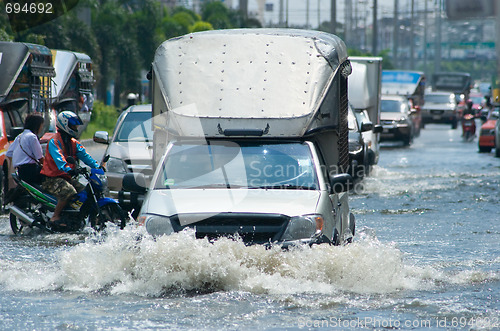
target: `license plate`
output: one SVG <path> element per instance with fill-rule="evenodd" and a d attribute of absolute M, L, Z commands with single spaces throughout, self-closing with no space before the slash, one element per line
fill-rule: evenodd
<path fill-rule="evenodd" d="M 473 126 L 472 125 L 472 123 L 468 122 L 467 121 L 464 125 L 467 127 Z"/>
<path fill-rule="evenodd" d="M 433 119 L 436 120 L 442 119 L 441 118 L 441 116 L 439 115 L 433 115 Z"/>

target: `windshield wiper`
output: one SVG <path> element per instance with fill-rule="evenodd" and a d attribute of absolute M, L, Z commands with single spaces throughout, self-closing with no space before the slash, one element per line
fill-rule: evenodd
<path fill-rule="evenodd" d="M 302 190 L 316 190 L 316 187 L 301 185 L 283 184 L 281 185 L 267 185 L 255 187 L 250 187 L 253 189 L 283 189 Z"/>
<path fill-rule="evenodd" d="M 245 187 L 241 185 L 229 184 L 225 184 L 219 183 L 221 184 L 209 184 L 197 186 L 188 187 L 194 189 L 214 188 L 227 188 L 229 189 L 234 188 L 238 188 Z"/>

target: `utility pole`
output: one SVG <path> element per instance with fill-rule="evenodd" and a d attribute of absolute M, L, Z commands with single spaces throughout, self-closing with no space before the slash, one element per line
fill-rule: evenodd
<path fill-rule="evenodd" d="M 318 29 L 320 28 L 321 24 L 320 12 L 321 12 L 320 8 L 320 4 L 321 0 L 318 0 L 317 5 L 318 9 L 317 7 L 317 15 L 318 25 Z"/>
<path fill-rule="evenodd" d="M 309 23 L 309 16 L 310 0 L 307 0 L 306 3 L 306 29 L 309 29 L 310 24 Z"/>
<path fill-rule="evenodd" d="M 394 0 L 394 25 L 393 30 L 394 28 L 393 35 L 393 59 L 394 65 L 397 69 L 398 67 L 398 51 L 399 45 L 398 47 L 399 39 L 399 28 L 398 7 L 398 0 Z"/>
<path fill-rule="evenodd" d="M 440 68 L 441 62 L 441 27 L 442 5 L 442 0 L 439 0 L 438 3 L 439 7 L 437 11 L 436 22 L 436 38 L 435 43 L 436 43 L 435 47 L 434 62 L 434 72 L 438 72 L 441 71 L 441 66 Z"/>
<path fill-rule="evenodd" d="M 239 9 L 242 15 L 245 22 L 247 21 L 248 17 L 248 0 L 239 0 Z"/>
<path fill-rule="evenodd" d="M 424 39 L 423 46 L 424 66 L 424 72 L 427 77 L 427 36 L 427 25 L 428 5 L 428 0 L 425 0 L 424 3 L 425 3 L 424 12 Z"/>
<path fill-rule="evenodd" d="M 283 0 L 280 0 L 279 5 L 279 27 L 283 27 L 284 26 L 283 21 L 284 23 L 283 18 L 283 11 L 284 7 L 283 9 L 284 3 L 283 5 Z"/>
<path fill-rule="evenodd" d="M 288 29 L 289 23 L 289 0 L 286 0 L 286 26 Z"/>
<path fill-rule="evenodd" d="M 414 39 L 415 41 L 414 32 L 414 0 L 411 0 L 411 12 L 410 31 L 411 34 L 410 39 L 410 70 L 414 70 L 415 66 L 414 59 L 415 58 L 414 53 Z"/>
<path fill-rule="evenodd" d="M 336 0 L 331 0 L 331 11 L 330 15 L 331 31 L 332 34 L 336 34 Z"/>
<path fill-rule="evenodd" d="M 377 54 L 377 47 L 378 37 L 377 18 L 377 0 L 373 0 L 373 26 L 372 45 L 372 52 L 374 56 Z"/>

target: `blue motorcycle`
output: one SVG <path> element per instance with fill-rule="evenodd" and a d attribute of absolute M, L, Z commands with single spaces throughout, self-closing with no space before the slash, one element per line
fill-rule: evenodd
<path fill-rule="evenodd" d="M 21 234 L 29 232 L 35 227 L 48 232 L 70 232 L 81 231 L 88 225 L 99 231 L 105 228 L 108 222 L 114 223 L 123 230 L 129 217 L 127 213 L 121 208 L 116 200 L 103 196 L 107 190 L 107 179 L 103 168 L 89 170 L 76 165 L 77 178 L 80 174 L 87 180 L 86 188 L 75 196 L 68 204 L 60 215 L 63 221 L 57 225 L 50 221 L 58 200 L 53 196 L 45 192 L 37 185 L 30 184 L 22 180 L 15 172 L 12 176 L 18 185 L 18 192 L 9 207 L 11 229 L 16 234 Z M 66 160 L 70 163 L 77 163 L 69 156 Z"/>

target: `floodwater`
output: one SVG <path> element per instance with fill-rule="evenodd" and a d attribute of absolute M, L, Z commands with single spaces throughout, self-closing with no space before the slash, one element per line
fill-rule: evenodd
<path fill-rule="evenodd" d="M 477 140 L 468 144 L 461 140 L 460 130 L 451 130 L 448 125 L 429 125 L 409 148 L 387 143 L 382 150 L 379 164 L 350 198 L 350 204 L 358 222 L 354 243 L 340 247 L 324 245 L 298 248 L 287 252 L 258 246 L 246 247 L 240 242 L 222 238 L 214 244 L 193 238 L 193 233 L 187 232 L 153 240 L 132 226 L 122 231 L 110 229 L 106 235 L 41 234 L 19 237 L 12 234 L 6 215 L 0 218 L 0 330 L 104 330 L 207 329 L 211 330 L 296 329 L 366 329 L 451 330 L 459 329 L 488 330 L 500 329 L 500 158 L 477 152 Z"/>

